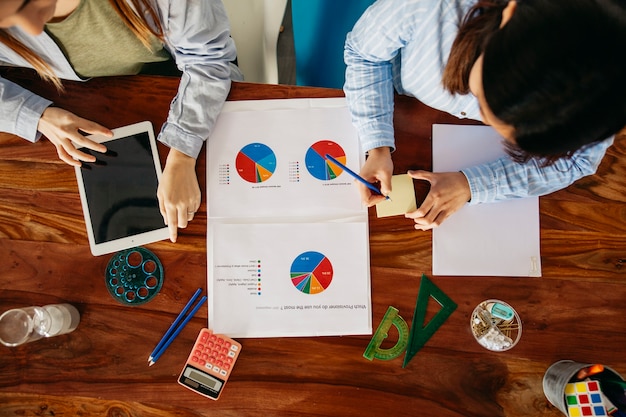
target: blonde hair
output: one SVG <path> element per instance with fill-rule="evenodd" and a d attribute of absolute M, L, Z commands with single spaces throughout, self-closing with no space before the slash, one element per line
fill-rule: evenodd
<path fill-rule="evenodd" d="M 110 4 L 123 21 L 128 27 L 147 48 L 150 48 L 150 40 L 151 36 L 155 36 L 161 40 L 164 40 L 163 30 L 158 18 L 157 13 L 147 0 L 131 0 L 132 6 L 125 0 L 109 0 Z M 11 35 L 5 29 L 0 29 L 0 41 L 6 45 L 30 64 L 36 71 L 41 78 L 52 83 L 59 90 L 64 90 L 61 81 L 47 62 Z M 154 23 L 155 28 L 153 28 L 145 21 L 148 16 Z M 136 10 L 138 11 L 145 10 L 145 16 L 143 17 L 137 14 Z"/>

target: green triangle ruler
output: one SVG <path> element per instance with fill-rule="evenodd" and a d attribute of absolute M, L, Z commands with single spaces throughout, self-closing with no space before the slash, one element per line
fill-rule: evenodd
<path fill-rule="evenodd" d="M 421 281 L 413 318 L 403 365 L 403 369 L 414 356 L 425 344 L 454 311 L 458 305 L 453 301 L 440 289 L 425 276 L 427 275 L 422 275 Z M 423 325 L 430 296 L 442 306 L 439 312 L 425 325 Z"/>

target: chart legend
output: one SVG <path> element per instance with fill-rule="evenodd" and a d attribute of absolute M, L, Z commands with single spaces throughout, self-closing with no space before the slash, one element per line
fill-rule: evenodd
<path fill-rule="evenodd" d="M 261 260 L 258 260 L 257 263 L 257 295 L 261 296 L 260 295 L 262 294 L 261 287 L 261 275 L 262 277 L 261 270 Z"/>
<path fill-rule="evenodd" d="M 229 185 L 230 183 L 230 164 L 221 164 L 218 169 L 219 180 L 219 184 L 222 185 Z"/>
<path fill-rule="evenodd" d="M 300 162 L 296 161 L 294 161 L 289 163 L 289 181 L 294 183 L 298 183 L 301 181 L 300 168 Z"/>

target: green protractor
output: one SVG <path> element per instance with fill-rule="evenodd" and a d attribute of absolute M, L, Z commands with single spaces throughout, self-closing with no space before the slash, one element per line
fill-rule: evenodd
<path fill-rule="evenodd" d="M 392 306 L 389 306 L 387 311 L 372 338 L 363 355 L 366 359 L 371 360 L 375 358 L 381 360 L 389 360 L 394 359 L 401 355 L 405 350 L 408 344 L 409 332 L 409 327 L 403 318 L 398 314 L 399 310 Z M 388 336 L 388 332 L 392 325 L 395 326 L 398 332 L 398 341 L 393 347 L 386 349 L 380 347 L 383 342 Z"/>

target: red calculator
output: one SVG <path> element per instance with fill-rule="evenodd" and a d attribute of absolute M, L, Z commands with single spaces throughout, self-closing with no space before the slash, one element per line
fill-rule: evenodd
<path fill-rule="evenodd" d="M 241 344 L 225 335 L 214 334 L 211 330 L 204 328 L 200 332 L 177 382 L 185 387 L 209 398 L 217 400 L 221 393 L 241 350 Z"/>

